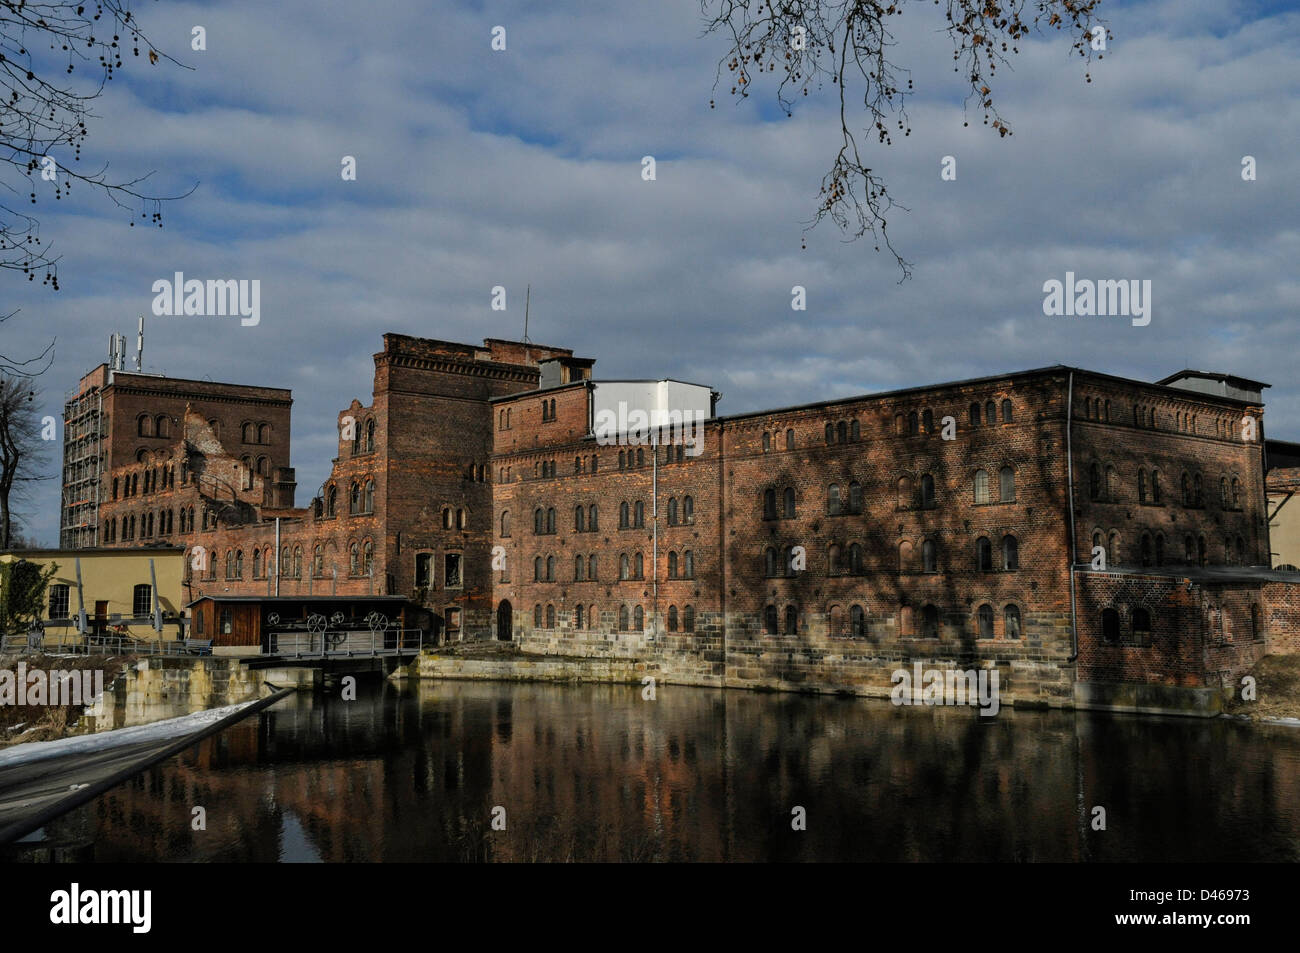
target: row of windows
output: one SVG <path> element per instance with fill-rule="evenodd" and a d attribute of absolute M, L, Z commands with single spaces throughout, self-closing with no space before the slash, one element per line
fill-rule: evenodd
<path fill-rule="evenodd" d="M 70 585 L 61 583 L 49 585 L 48 596 L 48 620 L 61 620 L 70 618 Z M 153 608 L 153 590 L 151 584 L 138 584 L 133 587 L 132 617 L 141 618 L 151 615 Z"/>
<path fill-rule="evenodd" d="M 368 418 L 356 426 L 353 436 L 353 441 L 351 451 L 354 456 L 360 454 L 373 452 L 375 448 L 376 425 L 373 418 Z"/>
<path fill-rule="evenodd" d="M 216 579 L 219 564 L 224 564 L 224 575 L 226 580 L 238 580 L 243 578 L 245 566 L 245 555 L 242 549 L 227 550 L 223 556 L 215 552 L 208 554 L 200 548 L 187 553 L 186 575 L 189 579 L 197 567 L 203 579 Z M 348 572 L 353 576 L 372 575 L 374 551 L 373 540 L 351 541 L 348 547 Z M 278 575 L 283 578 L 302 578 L 303 550 L 300 545 L 286 545 L 281 548 Z M 275 552 L 272 547 L 253 549 L 251 562 L 252 578 L 263 579 L 276 572 Z M 329 576 L 335 567 L 326 565 L 324 544 L 315 544 L 311 556 L 311 575 L 316 578 Z"/>
<path fill-rule="evenodd" d="M 692 605 L 683 606 L 680 615 L 676 605 L 669 605 L 666 615 L 667 630 L 673 632 L 680 631 L 693 632 L 695 628 L 695 611 Z M 642 606 L 620 605 L 618 612 L 617 631 L 645 631 L 645 613 Z M 599 624 L 599 613 L 596 605 L 588 607 L 580 604 L 574 607 L 573 626 L 579 630 L 594 630 Z M 557 620 L 556 610 L 554 604 L 536 604 L 534 608 L 534 628 L 555 629 Z"/>
<path fill-rule="evenodd" d="M 541 401 L 542 411 L 542 418 L 543 422 L 555 421 L 556 417 L 556 402 L 554 398 L 549 399 L 544 399 Z"/>
<path fill-rule="evenodd" d="M 444 588 L 460 588 L 463 584 L 462 568 L 463 564 L 463 556 L 459 553 L 445 553 L 443 559 L 442 583 Z M 429 588 L 432 584 L 432 572 L 433 554 L 425 552 L 416 554 L 415 561 L 415 584 L 417 588 Z"/>
<path fill-rule="evenodd" d="M 156 514 L 149 512 L 140 515 L 130 514 L 121 517 L 121 541 L 135 540 L 138 530 L 140 538 L 148 539 L 157 536 L 171 535 L 174 530 L 174 510 L 161 510 Z M 117 517 L 110 517 L 103 525 L 102 541 L 106 543 L 118 542 L 118 532 L 119 522 Z M 185 510 L 182 510 L 182 532 L 186 532 L 185 523 Z"/>
<path fill-rule="evenodd" d="M 1011 467 L 1007 466 L 999 470 L 996 496 L 995 500 L 989 472 L 983 469 L 976 470 L 972 483 L 974 503 L 1015 502 L 1015 475 Z M 922 474 L 918 486 L 909 475 L 898 479 L 897 505 L 899 509 L 931 508 L 937 505 L 936 485 L 933 474 Z M 826 513 L 830 515 L 861 514 L 863 510 L 862 486 L 854 480 L 843 491 L 839 484 L 831 483 L 827 490 Z M 763 520 L 792 519 L 797 517 L 796 494 L 793 486 L 781 490 L 779 507 L 776 487 L 765 489 L 763 497 Z"/>
<path fill-rule="evenodd" d="M 137 435 L 141 437 L 155 437 L 166 438 L 171 436 L 171 418 L 166 415 L 152 416 L 146 413 L 142 413 L 137 416 Z"/>
<path fill-rule="evenodd" d="M 374 500 L 375 484 L 373 479 L 368 478 L 363 481 L 352 481 L 349 493 L 349 515 L 368 515 L 374 513 Z M 337 514 L 337 485 L 331 484 L 326 487 L 323 501 L 320 497 L 312 502 L 315 518 L 334 518 Z"/>
<path fill-rule="evenodd" d="M 1013 534 L 1003 535 L 995 554 L 993 541 L 985 536 L 977 537 L 974 549 L 974 567 L 978 572 L 1019 571 L 1019 542 Z M 856 542 L 844 547 L 834 543 L 827 548 L 826 569 L 827 575 L 858 575 L 866 572 L 864 547 Z M 800 554 L 795 546 L 785 546 L 779 553 L 776 547 L 765 547 L 763 554 L 763 572 L 766 577 L 793 577 L 808 568 L 798 563 Z M 924 539 L 921 545 L 921 572 L 938 572 L 939 549 L 935 539 Z M 914 563 L 914 548 L 911 541 L 904 540 L 898 544 L 898 572 L 913 572 L 918 568 Z"/>
<path fill-rule="evenodd" d="M 139 473 L 129 474 L 113 478 L 111 485 L 111 500 L 117 500 L 120 494 L 122 498 L 129 498 L 142 493 L 146 494 L 175 487 L 175 472 L 172 466 L 149 468 Z M 183 467 L 183 476 L 188 480 L 188 471 Z M 143 487 L 141 487 L 141 478 L 143 478 Z"/>
<path fill-rule="evenodd" d="M 995 627 L 998 614 L 992 604 L 984 603 L 975 610 L 974 621 L 975 635 L 980 639 L 1003 638 L 1016 641 L 1021 638 L 1022 620 L 1020 607 L 1014 604 L 1006 604 L 1000 613 L 1002 622 L 1000 634 Z M 828 633 L 833 636 L 859 638 L 868 636 L 868 618 L 863 606 L 854 604 L 846 614 L 841 606 L 832 604 L 827 613 Z M 916 629 L 914 612 L 911 606 L 901 606 L 898 623 L 900 636 L 906 638 L 918 637 L 937 640 L 940 636 L 941 618 L 938 607 L 928 603 L 922 607 L 920 615 L 920 631 Z M 769 635 L 797 635 L 801 627 L 801 614 L 796 604 L 787 604 L 782 611 L 774 604 L 768 604 L 764 610 L 764 632 Z"/>
<path fill-rule="evenodd" d="M 272 428 L 268 422 L 243 422 L 241 426 L 241 443 L 248 444 L 266 445 L 271 443 Z"/>
<path fill-rule="evenodd" d="M 1168 550 L 1165 534 L 1161 532 L 1143 532 L 1140 537 L 1138 551 L 1140 565 L 1144 567 L 1172 564 L 1174 557 Z M 1210 562 L 1209 546 L 1205 535 L 1185 534 L 1182 542 L 1183 552 L 1182 565 L 1205 566 Z M 1224 538 L 1222 565 L 1248 565 L 1251 561 L 1244 537 L 1237 535 Z M 1120 565 L 1119 542 L 1118 534 L 1112 531 L 1104 541 L 1101 531 L 1095 531 L 1092 538 L 1094 550 L 1101 548 L 1105 553 L 1107 565 Z"/>

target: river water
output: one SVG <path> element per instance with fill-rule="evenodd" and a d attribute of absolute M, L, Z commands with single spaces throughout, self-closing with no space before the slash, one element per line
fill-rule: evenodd
<path fill-rule="evenodd" d="M 337 693 L 291 698 L 187 749 L 47 826 L 42 836 L 81 847 L 81 859 L 104 861 L 649 861 L 1300 861 L 1300 730 L 1229 722 L 1006 710 L 991 719 L 972 709 L 892 707 L 887 701 L 659 686 L 655 700 L 645 700 L 640 687 L 427 681 L 411 684 L 361 683 L 356 701 L 342 701 Z M 195 807 L 204 808 L 205 830 L 195 830 Z"/>

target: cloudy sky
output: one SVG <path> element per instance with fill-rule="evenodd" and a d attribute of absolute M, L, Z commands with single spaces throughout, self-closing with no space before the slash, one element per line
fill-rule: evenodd
<path fill-rule="evenodd" d="M 161 230 L 83 189 L 34 207 L 61 258 L 59 292 L 0 272 L 0 313 L 22 309 L 0 332 L 0 353 L 24 357 L 57 336 L 57 361 L 43 379 L 45 411 L 55 416 L 80 375 L 104 359 L 111 330 L 133 335 L 137 314 L 150 314 L 153 281 L 173 275 L 261 280 L 261 324 L 243 328 L 237 318 L 148 317 L 144 368 L 177 376 L 289 387 L 295 392 L 293 451 L 302 505 L 328 474 L 336 413 L 355 397 L 369 403 L 374 355 L 386 330 L 467 342 L 521 334 L 525 285 L 532 285 L 530 338 L 597 358 L 597 377 L 675 377 L 714 385 L 724 414 L 1060 363 L 1152 381 L 1188 365 L 1267 381 L 1269 435 L 1300 440 L 1300 383 L 1296 382 L 1300 183 L 1300 13 L 1295 4 L 1181 0 L 1100 5 L 1114 36 L 1086 84 L 1084 64 L 1055 31 L 1026 43 L 994 91 L 1015 135 L 999 139 L 976 110 L 967 117 L 940 6 L 913 2 L 894 23 L 896 64 L 912 71 L 911 135 L 866 153 L 906 211 L 890 214 L 890 236 L 915 273 L 903 283 L 893 259 L 822 224 L 800 242 L 837 142 L 837 100 L 813 94 L 786 119 L 769 83 L 740 104 L 712 85 L 723 38 L 704 35 L 699 0 L 450 3 L 374 0 L 365 3 L 136 3 L 154 42 L 193 70 L 132 59 L 98 102 L 83 165 L 107 158 L 122 178 L 150 172 L 158 195 L 197 190 L 167 208 Z M 1152 322 L 1136 328 L 1125 318 L 1045 317 L 1043 283 L 1069 271 L 1081 277 L 1150 279 Z M 28 530 L 45 544 L 57 541 L 58 485 L 40 490 Z M 507 288 L 507 311 L 489 308 L 494 285 Z M 807 311 L 791 310 L 792 286 L 806 287 Z M 342 156 L 356 157 L 357 181 L 341 179 Z M 207 50 L 190 50 L 193 26 L 205 27 Z M 1257 180 L 1242 181 L 1242 156 L 1256 158 Z M 956 158 L 956 181 L 940 179 L 943 156 Z M 641 158 L 655 156 L 657 179 L 643 181 Z M 496 25 L 506 27 L 506 51 L 490 49 Z"/>

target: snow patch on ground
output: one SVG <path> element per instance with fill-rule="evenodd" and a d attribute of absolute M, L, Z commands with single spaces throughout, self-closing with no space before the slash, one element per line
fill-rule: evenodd
<path fill-rule="evenodd" d="M 199 731 L 255 703 L 255 699 L 244 703 L 208 710 L 144 725 L 48 741 L 19 744 L 0 751 L 0 768 L 43 759 L 106 750 L 120 745 L 172 739 Z"/>

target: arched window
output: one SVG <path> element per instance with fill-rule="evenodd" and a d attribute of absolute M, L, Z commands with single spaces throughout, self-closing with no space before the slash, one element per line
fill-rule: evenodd
<path fill-rule="evenodd" d="M 985 404 L 985 425 L 992 426 L 996 424 L 997 420 L 996 404 L 991 400 Z"/>
<path fill-rule="evenodd" d="M 917 435 L 920 431 L 920 419 L 917 411 L 911 411 L 908 415 L 908 431 L 909 435 Z"/>
<path fill-rule="evenodd" d="M 372 513 L 374 509 L 374 481 L 371 479 L 367 479 L 364 485 L 363 504 L 365 513 Z"/>
<path fill-rule="evenodd" d="M 840 636 L 844 635 L 844 617 L 842 608 L 838 605 L 834 605 L 829 608 L 827 615 L 827 626 L 828 634 L 832 636 Z"/>
<path fill-rule="evenodd" d="M 374 545 L 372 541 L 368 540 L 364 542 L 362 550 L 362 572 L 366 575 L 371 575 L 373 568 L 373 559 Z"/>
<path fill-rule="evenodd" d="M 1152 561 L 1152 541 L 1149 533 L 1143 533 L 1140 539 L 1140 555 L 1141 565 L 1144 567 L 1150 566 Z"/>
<path fill-rule="evenodd" d="M 546 514 L 546 534 L 556 534 L 557 518 L 556 510 L 552 507 L 547 509 Z"/>
<path fill-rule="evenodd" d="M 1161 495 L 1160 476 L 1159 471 L 1153 469 L 1151 473 L 1151 497 L 1152 503 L 1157 504 L 1161 503 Z"/>
<path fill-rule="evenodd" d="M 462 508 L 457 510 L 457 528 L 460 530 L 467 530 L 467 511 Z M 368 511 L 373 509 L 370 490 L 371 486 L 371 482 L 367 482 L 367 495 Z"/>
<path fill-rule="evenodd" d="M 1005 535 L 1002 540 L 1002 554 L 1003 570 L 1008 571 L 1015 571 L 1019 569 L 1018 542 L 1017 538 L 1013 535 Z"/>
<path fill-rule="evenodd" d="M 795 605 L 787 605 L 785 611 L 785 623 L 784 632 L 791 635 L 797 634 L 798 628 L 798 613 Z"/>
<path fill-rule="evenodd" d="M 979 427 L 981 420 L 980 404 L 974 402 L 969 405 L 969 424 L 972 428 Z"/>
<path fill-rule="evenodd" d="M 555 613 L 555 608 L 553 604 L 548 604 L 546 607 L 546 628 L 554 630 L 556 618 Z"/>
<path fill-rule="evenodd" d="M 682 501 L 682 522 L 688 524 L 692 524 L 694 515 L 693 497 L 687 494 Z"/>
<path fill-rule="evenodd" d="M 839 421 L 836 426 L 836 438 L 837 442 L 842 444 L 847 442 L 847 421 Z"/>
<path fill-rule="evenodd" d="M 678 522 L 678 503 L 676 498 L 670 498 L 668 502 L 667 511 L 667 521 L 669 525 L 676 525 Z"/>
<path fill-rule="evenodd" d="M 641 501 L 636 501 L 633 508 L 634 527 L 644 527 L 644 503 Z"/>
<path fill-rule="evenodd" d="M 848 569 L 851 574 L 858 575 L 862 574 L 864 570 L 863 555 L 862 547 L 857 543 L 852 543 L 849 547 L 849 564 Z"/>
<path fill-rule="evenodd" d="M 594 553 L 588 556 L 588 579 L 594 581 L 598 579 L 597 568 L 597 557 Z"/>
<path fill-rule="evenodd" d="M 362 494 L 360 483 L 352 482 L 350 492 L 350 514 L 356 514 L 361 512 Z"/>
<path fill-rule="evenodd" d="M 575 629 L 580 630 L 584 628 L 584 605 L 578 604 L 575 608 Z"/>
<path fill-rule="evenodd" d="M 1228 489 L 1228 482 L 1226 477 L 1222 477 L 1220 483 L 1220 490 L 1221 508 L 1228 509 L 1230 505 L 1230 501 Z"/>
<path fill-rule="evenodd" d="M 225 579 L 232 579 L 234 570 L 234 555 L 233 551 L 227 551 L 225 559 Z"/>
<path fill-rule="evenodd" d="M 1132 618 L 1132 626 L 1133 636 L 1136 643 L 1144 645 L 1150 643 L 1152 629 L 1150 612 L 1141 606 L 1133 609 Z"/>
<path fill-rule="evenodd" d="M 860 440 L 861 431 L 860 430 L 860 423 L 856 418 L 850 422 L 850 437 L 851 441 L 856 442 Z M 788 432 L 792 435 L 792 431 Z"/>
<path fill-rule="evenodd" d="M 831 484 L 828 489 L 827 500 L 827 508 L 829 515 L 839 515 L 841 511 L 840 489 L 838 484 Z"/>
<path fill-rule="evenodd" d="M 1112 608 L 1102 610 L 1102 639 L 1109 644 L 1117 644 L 1120 636 L 1120 623 L 1118 611 Z"/>
<path fill-rule="evenodd" d="M 853 514 L 862 514 L 862 486 L 855 481 L 850 483 L 849 488 L 849 512 Z"/>
<path fill-rule="evenodd" d="M 155 434 L 159 437 L 166 437 L 170 436 L 170 423 L 169 418 L 164 415 L 159 415 L 155 421 Z"/>
<path fill-rule="evenodd" d="M 793 429 L 787 429 L 786 434 L 786 449 L 791 450 L 795 449 L 795 434 Z"/>
<path fill-rule="evenodd" d="M 141 414 L 137 419 L 137 436 L 146 437 L 152 436 L 152 430 L 153 422 L 151 417 L 147 414 Z"/>
<path fill-rule="evenodd" d="M 762 435 L 762 449 L 765 453 L 771 451 L 771 434 L 765 431 Z"/>
<path fill-rule="evenodd" d="M 627 605 L 621 605 L 619 610 L 618 625 L 620 631 L 628 631 L 630 617 Z"/>
<path fill-rule="evenodd" d="M 905 419 L 904 414 L 900 413 L 896 415 L 895 421 L 896 435 L 902 435 L 905 433 Z"/>
<path fill-rule="evenodd" d="M 543 572 L 544 562 L 542 556 L 537 556 L 534 560 L 534 581 L 539 582 L 544 580 Z"/>
<path fill-rule="evenodd" d="M 364 450 L 371 453 L 375 448 L 375 423 L 373 419 L 368 419 L 365 426 Z"/>
<path fill-rule="evenodd" d="M 922 638 L 937 639 L 939 636 L 939 613 L 937 607 L 931 604 L 928 604 L 923 607 L 922 614 Z"/>
<path fill-rule="evenodd" d="M 597 505 L 594 504 L 589 507 L 588 516 L 588 531 L 593 532 L 598 531 L 598 510 Z"/>
<path fill-rule="evenodd" d="M 619 528 L 630 528 L 630 508 L 628 503 L 625 501 L 620 503 L 619 516 Z"/>
<path fill-rule="evenodd" d="M 292 553 L 292 578 L 301 578 L 301 569 L 302 551 L 300 546 L 294 546 Z"/>
<path fill-rule="evenodd" d="M 922 544 L 923 571 L 928 572 L 936 572 L 936 547 L 934 541 L 930 539 L 925 539 Z"/>
<path fill-rule="evenodd" d="M 579 504 L 574 510 L 574 532 L 583 532 L 585 523 L 585 508 Z"/>
<path fill-rule="evenodd" d="M 628 580 L 630 577 L 630 561 L 628 555 L 626 553 L 620 554 L 619 561 L 619 576 L 620 580 Z"/>
<path fill-rule="evenodd" d="M 1192 494 L 1194 506 L 1199 507 L 1203 506 L 1203 482 L 1201 474 L 1197 473 L 1193 479 L 1193 490 Z"/>
<path fill-rule="evenodd" d="M 642 553 L 638 552 L 634 554 L 635 579 L 642 579 L 644 575 L 643 557 Z"/>
<path fill-rule="evenodd" d="M 977 569 L 980 571 L 992 571 L 991 541 L 986 537 L 982 536 L 977 539 Z"/>
<path fill-rule="evenodd" d="M 905 540 L 899 543 L 898 551 L 899 559 L 899 572 L 907 572 L 911 571 L 912 565 L 912 545 L 909 541 Z"/>
<path fill-rule="evenodd" d="M 543 608 L 541 604 L 536 604 L 534 610 L 534 627 L 539 629 L 543 627 Z"/>
<path fill-rule="evenodd" d="M 776 496 L 774 488 L 769 488 L 764 491 L 763 504 L 763 519 L 777 519 L 776 500 Z"/>
<path fill-rule="evenodd" d="M 633 617 L 633 631 L 644 631 L 644 611 L 641 605 L 634 606 Z"/>
<path fill-rule="evenodd" d="M 683 612 L 683 630 L 686 632 L 693 632 L 695 628 L 695 612 L 692 605 L 685 605 Z"/>
<path fill-rule="evenodd" d="M 254 578 L 260 578 L 263 574 L 263 562 L 262 551 L 256 548 L 253 553 L 253 559 L 252 570 Z"/>
<path fill-rule="evenodd" d="M 546 581 L 551 582 L 555 581 L 555 557 L 549 554 L 546 558 Z"/>
<path fill-rule="evenodd" d="M 352 542 L 349 548 L 349 574 L 356 575 L 360 574 L 360 548 L 358 543 Z"/>
<path fill-rule="evenodd" d="M 1004 636 L 1008 639 L 1019 639 L 1021 630 L 1021 616 L 1019 607 L 1013 604 L 1009 604 L 1004 607 Z"/>
<path fill-rule="evenodd" d="M 676 632 L 678 628 L 678 613 L 676 605 L 669 605 L 667 627 L 669 632 Z"/>
<path fill-rule="evenodd" d="M 256 443 L 256 429 L 255 425 L 249 422 L 244 422 L 241 427 L 241 441 L 245 444 L 252 444 Z"/>
<path fill-rule="evenodd" d="M 1231 493 L 1232 507 L 1235 509 L 1240 507 L 1240 498 L 1239 494 L 1240 486 L 1238 478 L 1233 478 L 1231 485 Z"/>
<path fill-rule="evenodd" d="M 325 515 L 332 518 L 336 516 L 337 494 L 337 487 L 332 484 L 327 489 L 325 503 Z"/>
<path fill-rule="evenodd" d="M 932 475 L 927 473 L 922 475 L 921 482 L 921 504 L 923 508 L 933 507 L 936 503 L 934 479 Z"/>
<path fill-rule="evenodd" d="M 850 610 L 850 634 L 854 637 L 861 638 L 866 636 L 866 625 L 865 614 L 862 606 L 854 604 Z"/>
<path fill-rule="evenodd" d="M 1147 502 L 1147 484 L 1146 471 L 1143 469 L 1139 469 L 1137 482 L 1138 496 L 1139 502 L 1143 503 Z"/>
<path fill-rule="evenodd" d="M 1116 470 L 1112 467 L 1107 467 L 1104 491 L 1105 498 L 1113 501 L 1116 497 L 1117 489 Z"/>
<path fill-rule="evenodd" d="M 502 512 L 500 519 L 500 535 L 503 537 L 508 537 L 511 535 L 510 524 L 510 512 L 506 510 Z"/>
<path fill-rule="evenodd" d="M 1187 473 L 1183 472 L 1181 476 L 1180 482 L 1181 502 L 1184 507 L 1190 506 L 1192 498 L 1191 493 L 1191 482 Z"/>
<path fill-rule="evenodd" d="M 834 443 L 835 433 L 833 424 L 827 423 L 825 426 L 825 442 L 828 446 Z"/>
<path fill-rule="evenodd" d="M 992 639 L 994 636 L 994 614 L 992 606 L 986 603 L 980 605 L 977 612 L 978 630 L 977 638 L 981 639 Z"/>
<path fill-rule="evenodd" d="M 777 574 L 777 553 L 774 547 L 767 547 L 764 551 L 764 574 L 768 577 L 775 577 Z"/>
<path fill-rule="evenodd" d="M 1003 399 L 1001 403 L 1001 416 L 1003 424 L 1012 422 L 1013 416 L 1011 399 Z"/>
<path fill-rule="evenodd" d="M 828 574 L 832 575 L 836 574 L 842 570 L 841 563 L 841 547 L 837 544 L 831 544 L 828 549 Z"/>
<path fill-rule="evenodd" d="M 976 471 L 974 478 L 974 501 L 978 504 L 986 503 L 990 502 L 988 474 L 986 470 L 980 469 Z"/>
<path fill-rule="evenodd" d="M 795 518 L 796 514 L 795 499 L 795 493 L 793 488 L 787 487 L 784 491 L 783 495 L 784 511 L 784 517 L 787 519 Z"/>
<path fill-rule="evenodd" d="M 668 577 L 672 579 L 677 577 L 678 569 L 678 560 L 676 552 L 669 552 L 668 557 Z"/>
<path fill-rule="evenodd" d="M 999 477 L 999 497 L 1001 502 L 1010 502 L 1015 500 L 1015 489 L 1014 472 L 1010 466 L 1005 466 L 1000 470 Z"/>
<path fill-rule="evenodd" d="M 324 575 L 323 545 L 318 544 L 313 547 L 313 561 L 312 572 L 313 576 L 319 577 Z M 427 575 L 428 571 L 426 567 L 426 578 L 425 585 L 427 585 Z"/>
<path fill-rule="evenodd" d="M 694 579 L 694 559 L 692 550 L 686 550 L 683 555 L 683 577 L 689 579 Z"/>

